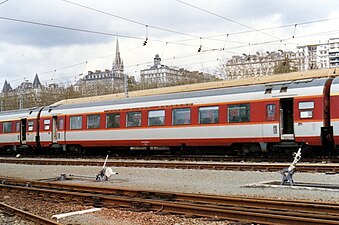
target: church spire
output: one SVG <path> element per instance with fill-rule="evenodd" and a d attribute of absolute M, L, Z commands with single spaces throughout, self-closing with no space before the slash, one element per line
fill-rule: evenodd
<path fill-rule="evenodd" d="M 120 54 L 118 38 L 117 37 L 116 46 L 116 51 L 115 58 L 113 62 L 112 69 L 113 76 L 117 77 L 121 77 L 124 71 L 124 69 L 123 62 L 120 56 Z"/>

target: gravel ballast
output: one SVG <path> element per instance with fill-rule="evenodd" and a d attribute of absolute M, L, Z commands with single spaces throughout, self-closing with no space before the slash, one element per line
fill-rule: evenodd
<path fill-rule="evenodd" d="M 72 183 L 80 183 L 109 186 L 117 188 L 131 188 L 148 190 L 167 191 L 172 191 L 190 193 L 198 193 L 218 195 L 236 195 L 255 196 L 291 199 L 300 199 L 319 201 L 332 201 L 337 202 L 339 198 L 338 192 L 319 190 L 308 190 L 293 188 L 286 186 L 282 186 L 278 188 L 248 187 L 244 185 L 269 181 L 281 181 L 281 175 L 279 171 L 275 172 L 243 171 L 194 170 L 188 169 L 133 168 L 121 167 L 112 168 L 119 175 L 113 175 L 108 182 L 94 182 L 94 178 L 102 167 L 76 166 L 54 166 L 32 165 L 0 164 L 0 176 L 6 176 L 23 178 L 28 179 L 45 179 L 57 177 L 62 173 L 66 173 L 67 176 L 72 175 L 92 176 L 93 179 L 86 179 L 73 177 L 74 180 L 68 180 L 63 182 Z M 327 175 L 323 173 L 300 173 L 296 172 L 293 177 L 295 182 L 329 184 L 335 184 L 339 185 L 339 175 Z"/>
<path fill-rule="evenodd" d="M 245 187 L 249 184 L 271 181 L 281 181 L 281 176 L 280 171 L 274 172 L 200 170 L 182 169 L 138 168 L 117 167 L 112 169 L 119 174 L 114 175 L 106 182 L 98 182 L 94 181 L 95 177 L 103 167 L 77 166 L 55 166 L 33 165 L 5 164 L 0 164 L 0 176 L 20 178 L 36 180 L 54 178 L 60 176 L 63 172 L 72 180 L 60 181 L 55 182 L 60 182 L 98 186 L 99 185 L 117 188 L 124 188 L 154 191 L 164 191 L 190 193 L 199 193 L 217 195 L 228 195 L 300 200 L 339 202 L 339 192 L 316 189 L 309 190 L 294 188 L 288 186 L 272 187 Z M 58 221 L 64 224 L 77 224 L 81 225 L 102 224 L 116 224 L 127 225 L 136 224 L 140 225 L 165 224 L 171 224 L 175 225 L 184 224 L 196 224 L 217 225 L 234 224 L 233 222 L 223 221 L 213 221 L 202 218 L 186 218 L 178 216 L 166 215 L 162 215 L 152 212 L 134 212 L 116 209 L 103 209 L 97 212 L 63 218 Z M 30 199 L 25 196 L 18 196 L 14 193 L 7 193 L 0 190 L 0 200 L 6 203 L 29 211 L 45 217 L 50 218 L 53 214 L 57 214 L 86 209 L 86 207 L 78 205 L 69 205 L 46 202 L 41 202 L 41 200 Z M 327 175 L 323 173 L 300 173 L 296 172 L 293 177 L 295 182 L 329 184 L 334 184 L 339 185 L 339 175 Z M 77 175 L 94 177 L 89 179 L 69 175 Z"/>

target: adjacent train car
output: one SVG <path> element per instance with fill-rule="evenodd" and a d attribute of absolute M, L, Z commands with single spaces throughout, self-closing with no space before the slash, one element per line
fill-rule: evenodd
<path fill-rule="evenodd" d="M 330 131 L 328 132 L 329 134 L 333 133 L 333 141 L 337 149 L 339 146 L 339 77 L 336 77 L 333 81 L 331 86 L 330 97 L 330 113 L 328 116 L 330 119 Z"/>
<path fill-rule="evenodd" d="M 21 147 L 27 145 L 36 148 L 59 148 L 67 151 L 80 152 L 81 149 L 99 147 L 169 147 L 175 150 L 179 149 L 209 146 L 219 146 L 243 154 L 270 152 L 277 147 L 292 148 L 304 141 L 313 147 L 331 147 L 334 142 L 339 143 L 339 116 L 336 103 L 339 99 L 339 79 L 325 78 L 319 78 L 254 85 L 213 89 L 120 99 L 116 99 L 86 103 L 53 105 L 26 111 L 5 112 L 0 114 L 0 147 L 9 146 Z M 3 128 L 9 126 L 10 121 L 12 129 Z"/>
<path fill-rule="evenodd" d="M 31 149 L 39 147 L 39 123 L 38 119 L 40 112 L 42 108 L 35 108 L 31 109 L 28 109 L 0 112 L 0 147 L 6 151 L 17 151 L 18 148 L 27 149 Z"/>

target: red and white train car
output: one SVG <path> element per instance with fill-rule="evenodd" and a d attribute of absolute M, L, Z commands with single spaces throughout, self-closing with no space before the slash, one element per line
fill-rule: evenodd
<path fill-rule="evenodd" d="M 100 147 L 166 146 L 176 148 L 181 147 L 228 146 L 243 152 L 254 152 L 269 151 L 276 145 L 292 146 L 305 141 L 309 146 L 320 147 L 333 145 L 333 125 L 334 127 L 334 138 L 339 144 L 339 114 L 335 104 L 339 99 L 339 80 L 330 78 L 321 78 L 295 81 L 290 81 L 258 85 L 252 85 L 157 95 L 85 103 L 48 106 L 35 113 L 37 125 L 36 141 L 40 142 L 31 146 L 51 147 L 61 147 L 65 150 L 70 149 L 74 151 L 81 148 Z M 8 120 L 25 122 L 13 114 L 11 118 L 0 114 L 1 126 Z M 5 133 L 0 132 L 0 145 L 2 147 Z M 14 145 L 23 144 L 18 142 Z"/>
<path fill-rule="evenodd" d="M 16 150 L 19 148 L 27 149 L 25 148 L 35 148 L 39 147 L 39 129 L 38 119 L 40 112 L 42 108 L 35 108 L 31 109 L 17 110 L 1 112 L 0 115 L 0 147 L 6 150 Z"/>
<path fill-rule="evenodd" d="M 40 124 L 50 124 L 59 126 L 53 130 L 52 126 L 45 131 L 41 131 L 41 145 L 46 146 L 53 143 L 65 146 L 87 147 L 108 146 L 168 146 L 172 147 L 181 146 L 235 146 L 246 151 L 264 151 L 272 145 L 284 143 L 298 143 L 305 141 L 312 146 L 322 146 L 324 142 L 322 133 L 330 127 L 330 122 L 328 118 L 330 90 L 332 79 L 323 78 L 261 85 L 254 85 L 169 94 L 122 99 L 115 99 L 108 101 L 58 106 L 45 108 L 41 114 Z M 55 133 L 52 137 L 49 132 Z"/>
<path fill-rule="evenodd" d="M 339 77 L 336 77 L 333 81 L 331 85 L 330 98 L 330 113 L 328 116 L 330 119 L 330 125 L 331 131 L 328 133 L 333 133 L 333 137 L 335 145 L 338 146 L 339 146 Z"/>

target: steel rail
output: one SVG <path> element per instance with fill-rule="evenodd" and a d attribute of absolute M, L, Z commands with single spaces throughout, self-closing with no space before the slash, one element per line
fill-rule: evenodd
<path fill-rule="evenodd" d="M 41 188 L 50 188 L 52 187 L 59 190 L 83 192 L 108 195 L 115 195 L 132 197 L 147 198 L 159 199 L 173 201 L 191 202 L 208 204 L 229 205 L 245 205 L 252 207 L 263 207 L 272 209 L 287 210 L 293 210 L 306 212 L 317 213 L 322 210 L 328 213 L 339 214 L 339 204 L 328 202 L 297 201 L 287 200 L 280 200 L 264 198 L 237 197 L 233 196 L 213 195 L 194 194 L 188 193 L 168 192 L 164 192 L 144 190 L 137 190 L 133 189 L 95 186 L 89 186 L 73 184 L 50 182 L 45 182 L 22 179 L 13 179 L 2 177 L 0 177 L 0 181 L 5 184 L 25 186 Z"/>
<path fill-rule="evenodd" d="M 288 167 L 290 164 L 281 163 L 277 164 L 265 163 L 209 163 L 187 162 L 142 162 L 120 161 L 112 161 L 110 160 L 106 163 L 111 167 L 132 167 L 155 168 L 160 168 L 183 169 L 193 169 L 222 170 L 245 171 L 267 171 L 271 172 L 280 171 L 284 168 Z M 0 163 L 24 164 L 37 165 L 72 165 L 95 166 L 102 166 L 103 162 L 102 161 L 84 160 L 79 160 L 59 159 L 55 160 L 47 159 L 23 159 L 5 158 L 1 158 Z M 300 172 L 317 172 L 319 173 L 324 172 L 339 173 L 339 164 L 333 164 L 329 165 L 323 164 L 298 164 L 297 170 Z"/>
<path fill-rule="evenodd" d="M 215 217 L 223 219 L 252 222 L 260 223 L 281 224 L 291 224 L 291 220 L 295 224 L 339 224 L 338 205 L 334 204 L 331 213 L 327 211 L 321 212 L 328 207 L 315 206 L 319 209 L 315 213 L 302 211 L 298 212 L 292 210 L 292 212 L 285 209 L 278 209 L 280 208 L 271 209 L 266 205 L 265 207 L 265 201 L 259 204 L 254 209 L 252 205 L 247 205 L 245 201 L 242 201 L 239 205 L 234 205 L 231 203 L 219 205 L 219 204 L 208 202 L 197 202 L 195 199 L 188 202 L 183 200 L 175 202 L 156 199 L 146 199 L 133 196 L 123 195 L 125 196 L 115 196 L 99 193 L 92 193 L 98 190 L 94 189 L 91 193 L 80 193 L 73 190 L 50 190 L 46 188 L 29 187 L 15 186 L 11 185 L 7 188 L 14 188 L 23 190 L 36 191 L 40 193 L 48 193 L 48 195 L 54 195 L 54 199 L 65 199 L 69 201 L 74 201 L 70 198 L 78 197 L 87 199 L 85 202 L 92 204 L 95 206 L 116 207 L 131 207 L 144 208 L 150 210 L 163 211 L 180 214 L 187 214 L 206 217 Z M 6 188 L 6 184 L 2 184 L 1 187 Z M 48 184 L 50 187 L 55 184 Z M 185 198 L 186 200 L 188 197 L 188 193 Z M 203 197 L 208 199 L 208 196 Z M 56 188 L 59 188 L 58 184 Z"/>
<path fill-rule="evenodd" d="M 62 224 L 52 220 L 36 215 L 33 214 L 26 211 L 24 211 L 14 207 L 1 202 L 0 203 L 0 208 L 6 212 L 8 212 L 8 211 L 24 219 L 34 222 L 35 224 L 44 225 L 62 225 Z"/>

